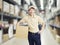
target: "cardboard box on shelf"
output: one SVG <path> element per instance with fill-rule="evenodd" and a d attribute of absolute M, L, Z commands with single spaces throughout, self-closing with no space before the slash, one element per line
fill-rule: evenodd
<path fill-rule="evenodd" d="M 15 8 L 14 12 L 15 16 L 18 16 L 19 14 L 19 9 L 16 5 Z"/>
<path fill-rule="evenodd" d="M 9 13 L 9 3 L 8 3 L 4 1 L 3 2 L 3 12 Z"/>
<path fill-rule="evenodd" d="M 2 11 L 2 0 L 0 0 L 0 11 Z"/>
<path fill-rule="evenodd" d="M 16 33 L 16 38 L 25 39 L 27 39 L 28 35 L 28 26 L 18 26 L 17 24 Z"/>
<path fill-rule="evenodd" d="M 14 5 L 10 4 L 9 7 L 10 5 L 10 14 L 13 14 L 14 16 Z"/>

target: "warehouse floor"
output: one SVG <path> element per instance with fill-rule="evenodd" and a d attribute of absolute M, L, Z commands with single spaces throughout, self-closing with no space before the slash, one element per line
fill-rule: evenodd
<path fill-rule="evenodd" d="M 55 39 L 53 37 L 50 31 L 48 30 L 44 30 L 42 34 L 41 35 L 41 39 L 42 45 L 59 45 Z M 9 45 L 7 44 L 12 45 L 29 45 L 28 40 L 26 39 L 22 39 L 14 37 L 15 38 L 13 38 L 2 44 L 3 45 Z M 47 36 L 47 34 L 48 34 L 48 35 Z"/>

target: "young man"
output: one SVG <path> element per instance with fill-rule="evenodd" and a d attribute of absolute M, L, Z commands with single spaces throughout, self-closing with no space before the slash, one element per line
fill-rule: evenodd
<path fill-rule="evenodd" d="M 44 26 L 45 26 L 44 22 L 41 17 L 40 17 L 35 14 L 35 10 L 34 6 L 30 6 L 28 10 L 28 14 L 30 15 L 24 17 L 21 21 L 18 22 L 18 25 L 25 22 L 26 23 L 28 24 L 28 37 L 29 45 L 35 45 L 33 44 L 37 45 L 41 45 L 40 36 L 41 32 L 44 30 Z M 38 24 L 41 24 L 42 26 L 42 28 L 39 32 Z"/>

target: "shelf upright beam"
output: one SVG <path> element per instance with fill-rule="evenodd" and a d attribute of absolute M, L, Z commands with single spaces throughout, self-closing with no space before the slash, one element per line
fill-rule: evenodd
<path fill-rule="evenodd" d="M 0 45 L 3 41 L 3 26 L 0 27 L 1 28 L 0 33 Z M 1 11 L 1 22 L 3 22 L 3 13 Z M 3 24 L 2 23 L 2 25 L 3 25 Z"/>

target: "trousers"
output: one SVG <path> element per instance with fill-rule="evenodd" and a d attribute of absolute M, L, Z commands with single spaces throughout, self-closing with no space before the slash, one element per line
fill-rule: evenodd
<path fill-rule="evenodd" d="M 41 45 L 41 43 L 40 34 L 38 33 L 34 33 L 28 32 L 28 37 L 29 45 Z"/>

